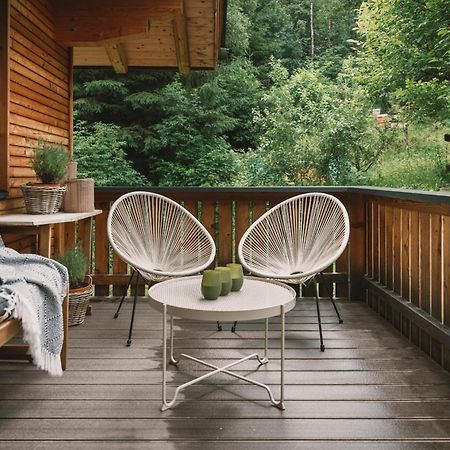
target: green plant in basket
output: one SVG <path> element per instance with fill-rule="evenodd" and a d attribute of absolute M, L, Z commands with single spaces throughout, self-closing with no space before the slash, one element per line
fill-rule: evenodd
<path fill-rule="evenodd" d="M 51 144 L 43 140 L 40 140 L 32 158 L 32 167 L 43 184 L 55 184 L 57 183 L 66 176 L 69 159 L 69 154 L 65 147 L 61 145 Z"/>
<path fill-rule="evenodd" d="M 69 283 L 70 289 L 76 289 L 81 287 L 85 284 L 84 282 L 89 266 L 89 262 L 79 244 L 75 244 L 74 246 L 68 249 L 61 255 L 57 255 L 56 260 L 62 264 L 67 268 L 69 276 Z"/>

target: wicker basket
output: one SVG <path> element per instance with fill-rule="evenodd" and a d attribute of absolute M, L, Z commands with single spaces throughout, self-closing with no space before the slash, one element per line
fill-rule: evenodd
<path fill-rule="evenodd" d="M 90 279 L 87 285 L 80 288 L 74 289 L 69 289 L 69 313 L 68 326 L 72 326 L 82 324 L 84 321 L 89 303 L 90 298 L 93 294 L 92 280 Z"/>
<path fill-rule="evenodd" d="M 64 186 L 57 186 L 24 184 L 21 187 L 25 203 L 26 211 L 30 214 L 52 214 L 58 212 L 62 204 L 63 197 L 66 187 Z"/>

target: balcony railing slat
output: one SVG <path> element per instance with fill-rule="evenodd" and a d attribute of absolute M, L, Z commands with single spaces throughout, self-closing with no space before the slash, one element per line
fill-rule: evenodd
<path fill-rule="evenodd" d="M 113 250 L 113 274 L 122 274 L 127 273 L 127 265 Z M 119 296 L 123 295 L 125 287 L 121 285 L 113 284 L 113 295 L 118 296 Z"/>
<path fill-rule="evenodd" d="M 250 206 L 248 200 L 236 200 L 235 205 L 235 241 L 237 246 L 246 230 L 248 229 L 250 222 Z M 236 260 L 237 258 L 237 252 L 236 254 Z"/>
<path fill-rule="evenodd" d="M 443 220 L 443 299 L 444 303 L 443 314 L 443 323 L 450 327 L 450 217 L 444 217 Z M 449 361 L 450 364 L 450 358 Z"/>
<path fill-rule="evenodd" d="M 379 215 L 379 274 L 378 279 L 381 284 L 386 285 L 386 229 L 385 214 L 386 208 L 384 204 L 380 204 Z"/>
<path fill-rule="evenodd" d="M 420 222 L 419 220 L 420 236 L 420 261 L 419 265 L 420 277 L 420 307 L 425 311 L 429 313 L 431 312 L 430 303 L 430 288 L 431 266 L 430 253 L 431 249 L 430 240 L 430 214 L 426 212 L 421 212 L 419 214 Z"/>
<path fill-rule="evenodd" d="M 95 274 L 109 274 L 109 243 L 106 230 L 107 219 L 109 211 L 109 203 L 102 203 L 98 206 L 104 211 L 100 215 L 96 216 L 95 241 Z M 109 286 L 105 285 L 96 285 L 95 293 L 99 296 L 109 296 Z"/>
<path fill-rule="evenodd" d="M 444 300 L 442 296 L 442 278 L 443 274 L 442 259 L 442 216 L 432 213 L 431 218 L 431 276 L 430 280 L 431 286 L 431 315 L 440 321 L 442 321 L 442 313 Z"/>
<path fill-rule="evenodd" d="M 402 208 L 401 213 L 401 288 L 400 292 L 403 298 L 411 300 L 410 291 L 410 281 L 411 283 L 410 274 L 411 267 L 410 264 L 410 212 Z"/>
<path fill-rule="evenodd" d="M 388 288 L 393 289 L 393 262 L 394 258 L 393 245 L 393 209 L 390 203 L 385 207 L 385 238 L 386 242 L 385 246 L 386 250 L 385 256 L 386 272 L 386 279 L 385 283 Z"/>
<path fill-rule="evenodd" d="M 393 212 L 393 289 L 397 292 L 401 293 L 401 266 L 402 262 L 401 258 L 401 254 L 402 234 L 401 229 L 402 225 L 401 218 L 402 209 L 395 208 Z"/>
<path fill-rule="evenodd" d="M 229 200 L 219 201 L 218 222 L 218 261 L 219 265 L 225 265 L 231 261 L 233 252 L 232 245 L 232 202 Z"/>
<path fill-rule="evenodd" d="M 411 270 L 410 281 L 411 285 L 410 290 L 410 301 L 418 307 L 420 304 L 420 264 L 419 257 L 420 253 L 419 220 L 419 215 L 418 211 L 414 210 L 410 212 L 410 258 Z"/>

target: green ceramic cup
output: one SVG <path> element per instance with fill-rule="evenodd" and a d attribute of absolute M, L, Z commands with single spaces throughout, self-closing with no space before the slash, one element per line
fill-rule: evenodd
<path fill-rule="evenodd" d="M 201 290 L 202 294 L 206 300 L 216 300 L 219 296 L 222 288 L 222 284 L 221 280 L 220 273 L 214 270 L 205 270 L 203 273 L 201 285 Z"/>
<path fill-rule="evenodd" d="M 244 279 L 243 276 L 243 269 L 241 265 L 241 264 L 234 263 L 230 263 L 226 266 L 231 269 L 232 285 L 231 291 L 239 291 L 241 288 L 243 284 Z"/>
<path fill-rule="evenodd" d="M 214 269 L 220 274 L 221 280 L 221 290 L 220 295 L 223 296 L 228 295 L 228 294 L 231 290 L 232 285 L 231 270 L 230 268 L 226 267 L 219 266 Z"/>

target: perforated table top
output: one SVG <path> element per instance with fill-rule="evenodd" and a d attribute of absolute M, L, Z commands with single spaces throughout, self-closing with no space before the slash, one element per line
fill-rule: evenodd
<path fill-rule="evenodd" d="M 150 303 L 155 309 L 162 310 L 164 304 L 167 305 L 167 313 L 179 317 L 196 320 L 219 321 L 231 321 L 254 320 L 276 316 L 281 314 L 281 306 L 284 306 L 284 313 L 288 312 L 295 306 L 296 294 L 292 288 L 284 284 L 275 281 L 251 277 L 244 277 L 244 284 L 239 292 L 231 292 L 225 296 L 221 296 L 216 300 L 207 300 L 203 298 L 201 291 L 201 276 L 193 276 L 168 280 L 152 286 L 149 291 Z"/>

